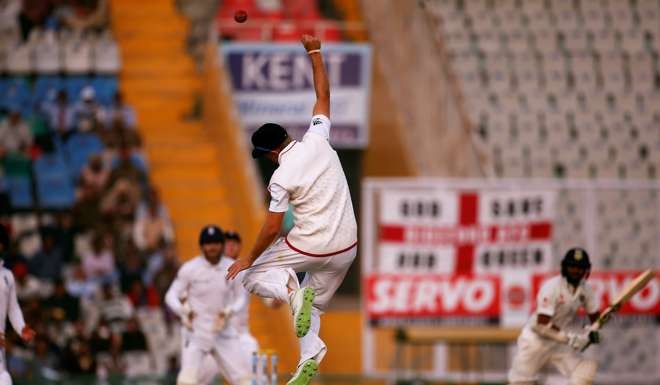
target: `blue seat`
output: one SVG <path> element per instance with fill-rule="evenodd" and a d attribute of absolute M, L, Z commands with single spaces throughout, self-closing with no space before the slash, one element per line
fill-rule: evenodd
<path fill-rule="evenodd" d="M 91 83 L 91 79 L 87 76 L 67 76 L 65 79 L 66 89 L 69 98 L 69 102 L 74 103 L 80 99 L 80 93 L 83 88 Z"/>
<path fill-rule="evenodd" d="M 65 144 L 65 151 L 70 171 L 74 178 L 78 176 L 82 168 L 88 161 L 91 155 L 99 153 L 103 151 L 104 147 L 102 140 L 94 133 L 76 133 L 69 138 Z"/>
<path fill-rule="evenodd" d="M 29 85 L 26 79 L 22 77 L 14 77 L 8 79 L 4 84 L 1 97 L 0 98 L 0 107 L 6 109 L 10 106 L 18 106 L 21 112 L 29 111 L 31 107 L 31 93 Z"/>
<path fill-rule="evenodd" d="M 112 104 L 113 98 L 117 91 L 118 87 L 118 82 L 116 76 L 96 76 L 92 81 L 92 86 L 96 93 L 96 98 L 98 102 L 104 105 L 108 105 Z"/>
<path fill-rule="evenodd" d="M 55 93 L 60 90 L 64 88 L 65 83 L 63 79 L 59 76 L 53 75 L 42 75 L 37 78 L 34 84 L 32 92 L 32 101 L 33 105 L 37 105 L 42 103 L 52 96 L 54 97 Z"/>
<path fill-rule="evenodd" d="M 60 209 L 69 208 L 75 203 L 75 187 L 66 163 L 60 154 L 55 152 L 50 154 L 45 154 L 34 161 L 34 173 L 36 181 L 37 195 L 40 206 L 47 209 Z"/>
<path fill-rule="evenodd" d="M 15 209 L 23 209 L 32 208 L 34 205 L 34 200 L 31 185 L 31 179 L 27 176 L 6 176 L 6 182 L 11 206 Z"/>

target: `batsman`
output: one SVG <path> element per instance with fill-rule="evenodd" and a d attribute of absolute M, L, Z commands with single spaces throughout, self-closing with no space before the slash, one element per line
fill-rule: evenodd
<path fill-rule="evenodd" d="M 517 349 L 508 377 L 510 385 L 532 385 L 536 383 L 539 371 L 548 364 L 554 365 L 560 373 L 568 378 L 571 385 L 589 385 L 593 382 L 597 367 L 597 362 L 582 357 L 579 353 L 589 344 L 599 343 L 600 339 L 599 332 L 590 326 L 581 331 L 575 332 L 567 330 L 581 306 L 585 309 L 592 325 L 599 315 L 597 306 L 591 286 L 586 282 L 590 272 L 591 264 L 587 252 L 580 248 L 572 248 L 565 255 L 561 263 L 561 274 L 546 281 L 542 286 L 537 296 L 536 309 L 522 331 L 517 341 Z"/>

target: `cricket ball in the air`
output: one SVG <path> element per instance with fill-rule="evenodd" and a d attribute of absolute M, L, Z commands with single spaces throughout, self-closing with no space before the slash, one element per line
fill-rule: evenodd
<path fill-rule="evenodd" d="M 234 15 L 234 20 L 239 23 L 242 23 L 246 21 L 248 16 L 246 11 L 242 10 L 237 10 Z"/>

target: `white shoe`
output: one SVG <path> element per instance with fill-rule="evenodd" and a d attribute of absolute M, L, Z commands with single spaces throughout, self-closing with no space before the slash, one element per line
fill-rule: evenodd
<path fill-rule="evenodd" d="M 294 327 L 297 337 L 302 338 L 308 333 L 311 325 L 311 316 L 312 306 L 315 296 L 313 289 L 307 287 L 296 290 L 290 297 L 290 305 L 292 310 L 294 321 Z"/>

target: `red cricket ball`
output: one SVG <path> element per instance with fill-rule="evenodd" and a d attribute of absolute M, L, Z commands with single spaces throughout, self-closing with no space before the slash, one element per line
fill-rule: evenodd
<path fill-rule="evenodd" d="M 234 19 L 236 22 L 241 23 L 245 22 L 247 20 L 248 16 L 247 12 L 243 10 L 237 10 L 234 15 Z"/>

